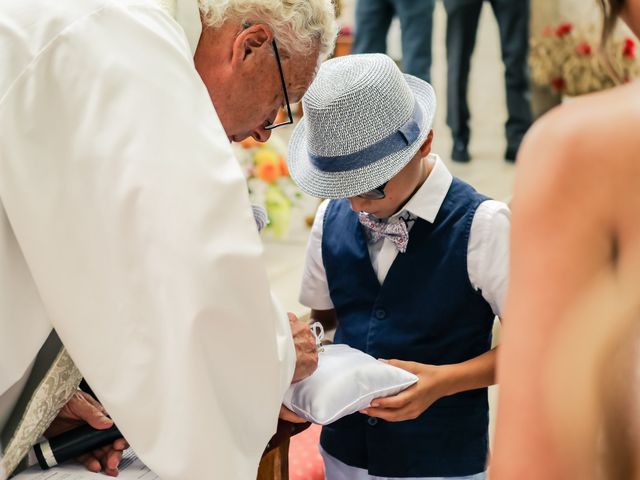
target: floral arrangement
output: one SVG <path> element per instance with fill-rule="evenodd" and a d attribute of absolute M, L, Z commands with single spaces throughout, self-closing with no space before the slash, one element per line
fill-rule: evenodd
<path fill-rule="evenodd" d="M 636 42 L 630 37 L 619 36 L 611 39 L 602 53 L 599 49 L 599 32 L 594 28 L 585 29 L 576 27 L 571 23 L 563 23 L 555 27 L 546 27 L 540 36 L 532 38 L 529 59 L 532 80 L 538 85 L 551 87 L 555 91 L 568 96 L 575 96 L 611 88 L 621 81 L 627 82 L 640 75 L 640 69 L 636 56 Z"/>
<path fill-rule="evenodd" d="M 235 152 L 246 176 L 250 197 L 252 202 L 265 208 L 269 219 L 269 223 L 265 230 L 276 238 L 283 238 L 287 233 L 290 226 L 293 208 L 303 196 L 290 177 L 285 159 L 286 151 L 286 143 L 273 135 L 267 143 L 260 143 L 250 137 L 234 145 Z"/>

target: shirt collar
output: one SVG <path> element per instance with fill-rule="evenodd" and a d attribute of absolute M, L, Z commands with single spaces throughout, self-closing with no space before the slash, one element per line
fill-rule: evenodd
<path fill-rule="evenodd" d="M 433 167 L 429 175 L 423 184 L 415 193 L 407 203 L 403 210 L 394 215 L 394 217 L 402 215 L 406 211 L 428 222 L 433 223 L 439 211 L 451 185 L 453 177 L 439 156 L 435 154 L 430 154 L 427 161 L 431 163 Z"/>
<path fill-rule="evenodd" d="M 183 29 L 191 50 L 192 56 L 195 52 L 202 32 L 202 25 L 199 7 L 198 0 L 175 0 L 176 4 L 175 15 L 175 19 Z"/>

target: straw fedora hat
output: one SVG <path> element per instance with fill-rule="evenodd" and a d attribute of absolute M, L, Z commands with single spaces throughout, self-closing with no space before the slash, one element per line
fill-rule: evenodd
<path fill-rule="evenodd" d="M 315 80 L 303 99 L 304 117 L 296 127 L 289 143 L 288 164 L 292 178 L 303 191 L 313 196 L 332 199 L 353 197 L 378 187 L 391 179 L 412 159 L 429 134 L 434 120 L 436 105 L 434 89 L 428 83 L 412 76 L 402 74 L 391 58 L 382 54 L 362 54 L 336 58 L 323 63 Z"/>

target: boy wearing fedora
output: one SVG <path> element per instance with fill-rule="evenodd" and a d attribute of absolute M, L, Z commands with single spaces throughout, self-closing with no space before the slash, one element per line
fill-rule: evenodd
<path fill-rule="evenodd" d="M 374 400 L 367 410 L 344 418 L 323 428 L 321 443 L 327 480 L 396 479 L 484 479 L 488 445 L 488 413 L 487 386 L 494 383 L 496 350 L 490 350 L 493 318 L 500 315 L 507 287 L 510 213 L 507 206 L 477 193 L 471 186 L 452 176 L 437 155 L 431 153 L 436 100 L 430 84 L 400 72 L 392 60 L 383 54 L 344 56 L 324 63 L 303 101 L 305 117 L 295 130 L 289 146 L 289 170 L 300 188 L 311 195 L 329 199 L 318 210 L 308 245 L 300 301 L 312 309 L 312 319 L 327 322 L 337 321 L 335 343 L 345 343 L 418 375 L 419 382 L 396 396 Z"/>

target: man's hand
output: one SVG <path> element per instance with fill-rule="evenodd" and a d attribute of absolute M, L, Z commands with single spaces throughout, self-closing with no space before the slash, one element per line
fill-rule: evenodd
<path fill-rule="evenodd" d="M 99 430 L 109 429 L 113 425 L 113 421 L 107 416 L 103 406 L 91 396 L 84 392 L 78 391 L 62 409 L 45 433 L 46 438 L 51 438 L 87 423 L 92 427 Z M 124 439 L 118 439 L 112 444 L 83 455 L 77 459 L 89 470 L 96 473 L 102 471 L 108 476 L 118 476 L 118 466 L 122 457 L 122 452 L 130 446 Z"/>
<path fill-rule="evenodd" d="M 296 383 L 312 374 L 317 369 L 318 357 L 317 348 L 314 336 L 311 332 L 309 327 L 306 323 L 302 322 L 292 313 L 288 313 L 292 334 L 296 352 L 296 364 L 292 383 Z"/>
<path fill-rule="evenodd" d="M 293 412 L 283 405 L 282 405 L 280 410 L 279 419 L 287 421 L 293 423 L 306 423 L 307 421 Z"/>
<path fill-rule="evenodd" d="M 394 396 L 372 400 L 370 407 L 361 411 L 361 413 L 388 421 L 395 422 L 415 419 L 437 400 L 447 394 L 444 386 L 447 379 L 446 371 L 443 367 L 396 360 L 390 360 L 385 363 L 401 368 L 418 376 L 418 382 L 405 390 Z"/>

